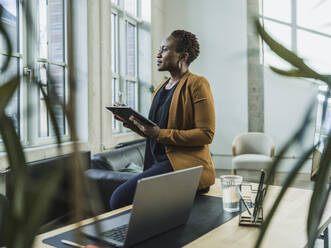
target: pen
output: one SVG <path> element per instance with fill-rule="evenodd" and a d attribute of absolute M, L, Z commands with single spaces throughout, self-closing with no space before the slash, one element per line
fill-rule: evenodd
<path fill-rule="evenodd" d="M 261 169 L 260 181 L 259 182 L 257 194 L 255 199 L 253 213 L 252 219 L 255 223 L 257 219 L 257 214 L 259 206 L 261 202 L 259 201 L 263 198 L 261 197 L 263 186 L 265 173 L 263 169 Z"/>
<path fill-rule="evenodd" d="M 99 246 L 91 245 L 85 245 L 87 246 L 81 245 L 79 244 L 71 241 L 65 240 L 61 240 L 61 243 L 74 247 L 83 248 L 100 248 Z"/>
<path fill-rule="evenodd" d="M 62 243 L 68 245 L 72 246 L 73 247 L 84 248 L 85 246 L 78 244 L 77 243 L 66 240 L 61 240 Z"/>
<path fill-rule="evenodd" d="M 239 196 L 242 201 L 250 216 L 251 216 L 251 213 L 247 204 L 243 198 L 242 194 L 241 193 L 239 188 L 237 188 L 237 193 L 238 191 Z"/>

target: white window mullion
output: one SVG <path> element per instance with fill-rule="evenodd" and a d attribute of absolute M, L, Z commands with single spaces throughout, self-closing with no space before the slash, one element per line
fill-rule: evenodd
<path fill-rule="evenodd" d="M 292 51 L 295 53 L 297 53 L 297 18 L 297 0 L 292 0 L 291 3 L 291 33 L 292 31 L 291 35 Z"/>
<path fill-rule="evenodd" d="M 23 117 L 27 122 L 27 145 L 32 146 L 36 143 L 36 139 L 38 134 L 38 117 L 36 109 L 37 103 L 38 94 L 37 93 L 37 89 L 36 85 L 29 81 L 29 79 L 25 77 L 27 87 L 26 98 L 27 108 L 23 111 L 25 111 L 25 118 Z M 34 78 L 37 74 L 37 69 L 35 61 L 35 58 L 37 50 L 36 42 L 37 38 L 37 19 L 36 17 L 37 1 L 28 1 L 27 4 L 30 4 L 30 8 L 32 15 L 31 17 L 33 21 L 34 25 L 30 27 L 32 29 L 31 32 L 27 32 L 27 29 L 25 29 L 26 45 L 26 49 L 24 52 L 26 59 L 26 66 L 33 71 Z"/>

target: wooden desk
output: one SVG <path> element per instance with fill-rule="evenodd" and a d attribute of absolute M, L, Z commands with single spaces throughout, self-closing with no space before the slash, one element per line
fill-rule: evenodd
<path fill-rule="evenodd" d="M 287 247 L 303 247 L 307 244 L 306 226 L 308 209 L 312 191 L 294 188 L 290 188 L 285 195 L 265 235 L 262 247 L 272 248 Z M 236 217 L 185 246 L 185 248 L 224 247 L 238 248 L 247 247 L 254 247 L 255 242 L 259 231 L 254 227 L 246 227 L 238 225 L 238 217 Z M 37 236 L 34 247 L 39 248 L 52 247 L 41 242 L 42 240 L 77 227 L 78 225 L 74 224 Z M 269 186 L 268 193 L 264 208 L 266 214 L 280 191 L 281 187 L 277 186 Z M 331 223 L 331 200 L 329 200 L 326 210 L 321 222 L 320 233 Z M 222 195 L 218 179 L 207 195 L 220 197 Z M 101 219 L 121 212 L 131 208 L 131 205 L 111 212 L 100 215 L 97 219 Z M 92 218 L 82 222 L 82 224 L 87 224 L 93 222 Z"/>

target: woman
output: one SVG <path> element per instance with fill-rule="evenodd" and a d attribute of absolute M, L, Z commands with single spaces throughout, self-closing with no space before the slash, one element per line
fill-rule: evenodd
<path fill-rule="evenodd" d="M 171 76 L 157 87 L 155 92 L 148 118 L 158 125 L 152 127 L 145 125 L 131 115 L 130 119 L 134 124 L 128 124 L 118 116 L 114 117 L 123 122 L 124 126 L 129 128 L 147 138 L 144 166 L 145 171 L 129 180 L 118 187 L 113 193 L 110 202 L 111 209 L 114 209 L 128 205 L 132 203 L 135 191 L 137 180 L 142 178 L 196 166 L 203 165 L 203 170 L 199 185 L 200 192 L 207 192 L 210 185 L 214 184 L 215 178 L 215 171 L 209 150 L 209 145 L 213 139 L 215 128 L 215 121 L 214 104 L 212 95 L 208 81 L 204 78 L 191 73 L 188 66 L 199 56 L 199 44 L 195 35 L 189 32 L 182 30 L 176 30 L 162 42 L 160 50 L 157 56 L 157 65 L 159 71 L 168 71 Z"/>

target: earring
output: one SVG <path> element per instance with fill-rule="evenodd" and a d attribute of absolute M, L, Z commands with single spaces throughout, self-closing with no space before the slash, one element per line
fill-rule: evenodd
<path fill-rule="evenodd" d="M 179 61 L 179 69 L 182 69 L 182 61 Z"/>

